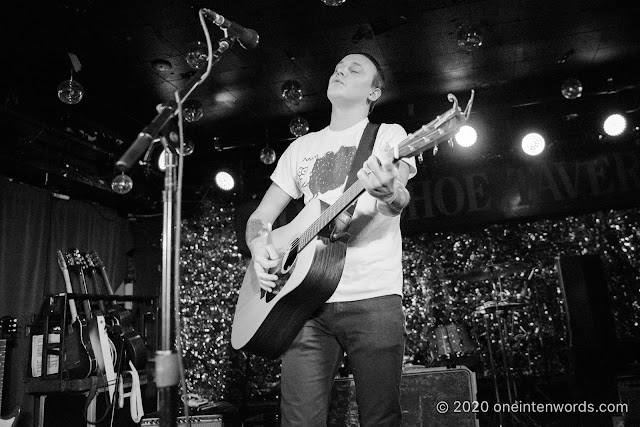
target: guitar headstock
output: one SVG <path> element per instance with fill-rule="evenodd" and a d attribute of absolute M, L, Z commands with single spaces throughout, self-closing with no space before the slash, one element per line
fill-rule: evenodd
<path fill-rule="evenodd" d="M 17 336 L 17 332 L 18 328 L 17 319 L 9 316 L 3 316 L 0 320 L 0 339 L 5 339 L 9 341 L 13 340 Z"/>
<path fill-rule="evenodd" d="M 86 254 L 87 259 L 88 263 L 89 261 L 91 266 L 98 268 L 103 268 L 105 267 L 97 252 L 95 250 Z"/>
<path fill-rule="evenodd" d="M 85 263 L 85 265 L 89 268 L 96 268 L 96 266 L 92 257 L 90 253 L 84 253 L 83 255 L 83 259 Z"/>
<path fill-rule="evenodd" d="M 68 268 L 67 262 L 64 255 L 61 250 L 58 249 L 57 252 L 57 257 L 58 263 L 62 271 L 69 269 Z"/>
<path fill-rule="evenodd" d="M 74 260 L 74 266 L 81 268 L 87 268 L 86 260 L 84 256 L 82 254 L 79 249 L 75 248 L 70 250 L 72 256 Z"/>
<path fill-rule="evenodd" d="M 433 149 L 435 155 L 439 144 L 452 138 L 459 129 L 467 120 L 469 116 L 474 97 L 475 91 L 472 89 L 470 98 L 464 111 L 459 108 L 457 98 L 452 94 L 448 94 L 448 100 L 454 104 L 450 109 L 413 133 L 409 134 L 405 140 L 401 142 L 393 149 L 395 158 L 397 159 L 419 155 L 424 151 L 429 149 Z"/>
<path fill-rule="evenodd" d="M 76 266 L 76 262 L 75 258 L 71 252 L 67 251 L 68 252 L 64 253 L 63 260 L 64 260 L 67 267 L 74 267 Z"/>

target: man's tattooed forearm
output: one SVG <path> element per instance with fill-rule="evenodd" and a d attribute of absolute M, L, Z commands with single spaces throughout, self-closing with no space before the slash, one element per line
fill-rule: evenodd
<path fill-rule="evenodd" d="M 263 223 L 261 219 L 252 219 L 248 221 L 246 228 L 246 235 L 245 233 L 246 242 L 249 243 L 254 239 L 264 232 L 268 232 L 267 225 Z"/>

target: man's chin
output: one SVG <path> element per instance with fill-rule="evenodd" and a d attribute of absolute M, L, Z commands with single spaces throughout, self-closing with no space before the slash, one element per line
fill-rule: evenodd
<path fill-rule="evenodd" d="M 339 101 L 347 99 L 346 98 L 343 91 L 341 86 L 339 85 L 330 85 L 330 86 L 327 90 L 326 94 L 328 99 L 332 102 Z"/>

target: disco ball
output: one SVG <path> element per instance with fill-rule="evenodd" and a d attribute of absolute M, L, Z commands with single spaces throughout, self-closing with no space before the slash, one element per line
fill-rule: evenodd
<path fill-rule="evenodd" d="M 184 119 L 188 122 L 195 122 L 199 120 L 203 117 L 204 113 L 202 105 L 200 101 L 196 100 L 188 100 L 183 105 L 183 111 Z"/>
<path fill-rule="evenodd" d="M 457 34 L 457 42 L 458 46 L 468 51 L 474 50 L 480 47 L 483 43 L 483 37 L 479 29 L 469 25 L 465 24 L 460 27 Z"/>
<path fill-rule="evenodd" d="M 296 102 L 300 101 L 303 97 L 303 89 L 301 83 L 296 80 L 288 80 L 284 82 L 281 88 L 281 97 L 287 101 Z"/>
<path fill-rule="evenodd" d="M 58 97 L 62 102 L 73 105 L 78 103 L 82 100 L 84 93 L 84 89 L 82 85 L 73 79 L 68 79 L 70 80 L 65 80 L 58 85 L 57 89 L 57 93 Z"/>
<path fill-rule="evenodd" d="M 582 83 L 578 79 L 574 78 L 569 78 L 565 80 L 561 86 L 561 91 L 563 96 L 567 99 L 576 99 L 581 97 L 583 89 Z"/>
<path fill-rule="evenodd" d="M 276 154 L 274 149 L 268 146 L 263 148 L 262 149 L 260 153 L 260 158 L 261 162 L 267 165 L 273 164 L 275 162 L 276 158 Z"/>
<path fill-rule="evenodd" d="M 133 180 L 123 172 L 122 174 L 117 176 L 112 180 L 111 187 L 114 192 L 120 194 L 125 194 L 132 190 L 133 184 Z"/>
<path fill-rule="evenodd" d="M 189 139 L 185 141 L 183 153 L 184 156 L 188 156 L 192 154 L 195 148 L 195 143 L 193 142 L 194 141 Z"/>
<path fill-rule="evenodd" d="M 207 65 L 208 57 L 208 50 L 207 45 L 199 41 L 190 43 L 187 47 L 188 52 L 185 57 L 185 59 L 189 66 L 194 69 L 201 69 Z"/>
<path fill-rule="evenodd" d="M 305 135 L 309 130 L 309 124 L 307 120 L 303 117 L 297 116 L 290 121 L 289 126 L 290 131 L 294 136 L 299 137 Z"/>

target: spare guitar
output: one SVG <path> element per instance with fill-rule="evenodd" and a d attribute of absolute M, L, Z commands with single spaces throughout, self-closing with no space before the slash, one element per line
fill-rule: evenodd
<path fill-rule="evenodd" d="M 64 368 L 72 379 L 86 378 L 96 371 L 98 365 L 91 343 L 88 329 L 78 316 L 75 299 L 69 298 L 68 302 L 69 306 L 70 322 L 67 327 L 65 338 L 63 360 Z M 63 275 L 66 291 L 69 294 L 74 293 L 68 269 L 67 259 L 73 264 L 73 257 L 65 257 L 59 249 L 57 252 L 58 263 Z"/>
<path fill-rule="evenodd" d="M 143 337 L 133 328 L 133 313 L 119 304 L 112 301 L 105 309 L 108 314 L 107 319 L 107 323 L 112 331 L 112 339 L 117 342 L 116 336 L 124 341 L 125 354 L 124 355 L 123 366 L 127 366 L 130 360 L 137 369 L 142 369 L 146 366 L 147 358 L 147 352 L 145 343 Z M 105 266 L 96 251 L 85 254 L 88 265 L 94 267 L 93 272 L 99 271 L 105 288 L 110 296 L 114 296 L 114 291 L 108 276 Z M 116 347 L 120 349 L 120 343 L 116 342 Z M 100 279 L 95 276 L 96 284 Z"/>
<path fill-rule="evenodd" d="M 17 319 L 7 316 L 5 316 L 0 319 L 0 410 L 2 409 L 4 378 L 4 374 L 6 363 L 6 351 L 8 343 L 12 341 L 17 335 Z M 8 415 L 7 417 L 0 417 L 0 427 L 13 427 L 17 425 L 18 418 L 20 414 L 20 407 L 16 406 Z"/>
<path fill-rule="evenodd" d="M 281 256 L 281 263 L 269 272 L 279 275 L 274 292 L 265 293 L 260 287 L 252 262 L 249 262 L 240 291 L 233 319 L 231 340 L 232 346 L 266 358 L 277 358 L 287 349 L 303 325 L 320 306 L 334 293 L 342 274 L 349 235 L 332 242 L 328 236 L 332 221 L 365 191 L 363 184 L 358 180 L 344 192 L 342 196 L 330 206 L 318 199 L 311 200 L 290 223 L 271 232 L 267 238 Z M 412 134 L 392 149 L 394 160 L 418 155 L 429 148 L 436 151 L 440 143 L 451 139 L 468 118 L 474 95 L 473 91 L 464 112 L 459 108 L 457 98 L 449 93 L 448 98 L 453 104 L 452 108 Z"/>
<path fill-rule="evenodd" d="M 105 365 L 103 347 L 101 343 L 99 328 L 98 322 L 92 309 L 90 300 L 85 298 L 82 303 L 84 313 L 85 327 L 87 329 L 91 347 L 93 351 L 96 362 L 96 367 L 91 373 L 105 374 Z M 67 263 L 71 272 L 74 273 L 74 278 L 79 282 L 80 294 L 89 295 L 85 272 L 86 267 L 84 263 L 84 259 L 78 249 L 72 249 L 66 252 Z"/>
<path fill-rule="evenodd" d="M 113 397 L 115 390 L 115 376 L 113 358 L 115 355 L 115 347 L 109 338 L 106 329 L 106 323 L 103 313 L 98 309 L 92 310 L 90 300 L 86 299 L 84 300 L 90 304 L 85 304 L 85 315 L 87 319 L 87 325 L 92 346 L 96 355 L 98 366 L 97 373 L 106 376 L 110 396 Z M 88 285 L 87 274 L 89 269 L 85 258 L 78 249 L 72 249 L 72 256 L 74 260 L 74 264 L 79 267 L 75 269 L 78 276 L 83 294 L 90 295 Z"/>

